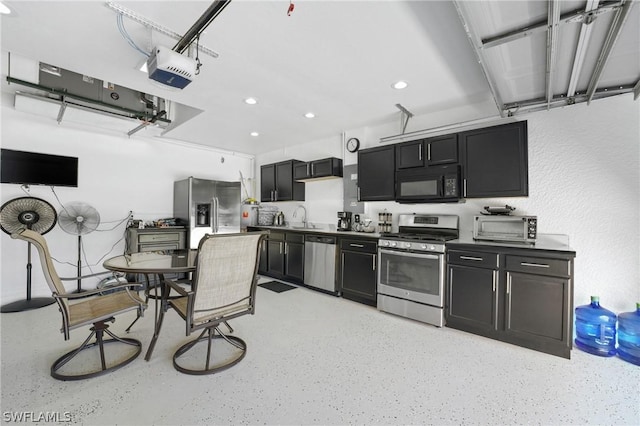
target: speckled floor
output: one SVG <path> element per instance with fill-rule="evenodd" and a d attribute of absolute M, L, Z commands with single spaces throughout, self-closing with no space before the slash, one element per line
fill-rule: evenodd
<path fill-rule="evenodd" d="M 130 425 L 295 424 L 575 424 L 640 425 L 640 368 L 616 358 L 600 358 L 573 349 L 571 361 L 445 328 L 441 329 L 386 314 L 369 307 L 299 287 L 280 294 L 258 287 L 257 314 L 232 321 L 236 333 L 248 343 L 248 354 L 239 365 L 215 375 L 202 377 L 182 375 L 172 368 L 171 357 L 176 348 L 185 342 L 184 322 L 170 310 L 150 363 L 141 356 L 131 364 L 111 374 L 78 382 L 60 382 L 49 376 L 50 363 L 86 337 L 85 329 L 73 331 L 71 342 L 66 342 L 58 331 L 60 316 L 55 305 L 29 312 L 1 315 L 1 399 L 2 423 L 8 423 L 12 414 L 25 412 L 36 418 L 43 413 L 57 413 L 59 420 L 71 419 L 69 423 L 91 425 L 107 424 Z M 153 311 L 152 307 L 129 334 L 147 346 L 152 333 Z M 111 328 L 120 334 L 135 316 L 131 313 L 120 317 Z"/>

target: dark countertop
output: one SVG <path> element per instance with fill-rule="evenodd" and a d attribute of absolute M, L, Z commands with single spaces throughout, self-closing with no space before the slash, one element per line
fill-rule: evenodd
<path fill-rule="evenodd" d="M 560 252 L 567 254 L 571 254 L 575 256 L 575 251 L 569 245 L 569 236 L 560 234 L 538 234 L 536 242 L 533 244 L 510 242 L 503 242 L 478 240 L 474 240 L 471 232 L 461 235 L 459 239 L 447 241 L 447 246 L 452 245 L 464 245 L 470 248 L 474 248 L 484 250 L 492 247 L 501 248 L 510 248 L 541 251 Z"/>
<path fill-rule="evenodd" d="M 273 230 L 291 232 L 297 232 L 307 234 L 327 234 L 335 236 L 341 236 L 360 237 L 376 239 L 380 239 L 380 234 L 376 232 L 371 233 L 350 231 L 338 231 L 335 225 L 328 225 L 324 224 L 322 225 L 318 225 L 314 228 L 300 228 L 289 226 L 265 226 L 261 225 L 257 226 L 253 226 L 250 228 L 256 228 L 268 230 Z"/>

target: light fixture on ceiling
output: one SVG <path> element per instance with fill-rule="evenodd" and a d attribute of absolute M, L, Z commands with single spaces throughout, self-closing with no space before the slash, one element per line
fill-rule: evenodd
<path fill-rule="evenodd" d="M 254 137 L 260 136 L 259 135 L 259 133 L 254 131 L 255 132 L 251 132 L 250 135 Z"/>
<path fill-rule="evenodd" d="M 0 2 L 0 14 L 7 14 L 7 15 L 12 13 L 11 9 L 6 5 L 2 2 Z"/>
<path fill-rule="evenodd" d="M 392 87 L 399 90 L 404 89 L 407 87 L 408 87 L 408 83 L 405 81 L 400 80 L 392 84 Z"/>
<path fill-rule="evenodd" d="M 246 98 L 244 101 L 246 104 L 253 105 L 257 104 L 257 99 L 252 97 L 248 97 L 250 98 Z"/>
<path fill-rule="evenodd" d="M 311 112 L 307 112 L 304 116 L 307 118 L 311 118 L 310 119 L 315 117 L 315 114 Z"/>

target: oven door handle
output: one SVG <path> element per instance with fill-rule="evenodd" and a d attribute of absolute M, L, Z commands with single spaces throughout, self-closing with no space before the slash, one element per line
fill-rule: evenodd
<path fill-rule="evenodd" d="M 410 257 L 432 259 L 439 259 L 442 254 L 439 255 L 429 254 L 416 253 L 398 250 L 379 249 L 380 254 L 390 254 L 403 256 Z"/>

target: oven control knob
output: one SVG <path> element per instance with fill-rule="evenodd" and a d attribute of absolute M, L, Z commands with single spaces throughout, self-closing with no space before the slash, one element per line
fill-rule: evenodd
<path fill-rule="evenodd" d="M 427 244 L 422 244 L 421 247 L 422 249 L 426 250 L 428 248 Z"/>
<path fill-rule="evenodd" d="M 433 245 L 431 245 L 430 248 L 430 250 L 435 251 L 436 247 Z"/>
<path fill-rule="evenodd" d="M 392 241 L 391 243 L 390 241 L 390 246 L 392 247 L 396 247 L 397 245 L 397 243 Z"/>
<path fill-rule="evenodd" d="M 407 242 L 405 242 L 404 245 L 404 247 L 409 248 L 411 248 L 411 243 Z"/>
<path fill-rule="evenodd" d="M 389 246 L 389 242 L 387 241 L 383 241 L 380 243 L 384 246 Z"/>

